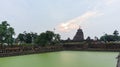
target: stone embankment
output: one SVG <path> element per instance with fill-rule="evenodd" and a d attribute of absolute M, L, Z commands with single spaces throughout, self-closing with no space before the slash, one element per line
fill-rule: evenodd
<path fill-rule="evenodd" d="M 2 46 L 0 49 L 0 57 L 14 56 L 23 55 L 30 54 L 43 53 L 48 52 L 63 51 L 65 50 L 70 51 L 110 51 L 114 52 L 112 51 L 116 52 L 120 52 L 120 43 L 104 43 L 97 41 L 99 42 L 73 42 L 67 43 L 69 42 L 65 43 L 61 44 L 63 45 L 51 46 L 42 47 L 40 46 Z"/>
<path fill-rule="evenodd" d="M 30 54 L 35 54 L 40 53 L 51 52 L 60 51 L 64 49 L 60 46 L 56 46 L 42 47 L 38 46 L 38 47 L 29 46 L 25 47 L 18 46 L 16 47 L 7 47 L 3 49 L 0 49 L 0 57 L 4 57 L 13 56 L 25 55 Z"/>

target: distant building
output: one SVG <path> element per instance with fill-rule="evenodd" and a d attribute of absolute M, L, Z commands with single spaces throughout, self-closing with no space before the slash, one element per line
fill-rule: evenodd
<path fill-rule="evenodd" d="M 76 33 L 76 34 L 73 39 L 73 41 L 83 41 L 84 39 L 84 34 L 81 28 L 79 28 Z"/>

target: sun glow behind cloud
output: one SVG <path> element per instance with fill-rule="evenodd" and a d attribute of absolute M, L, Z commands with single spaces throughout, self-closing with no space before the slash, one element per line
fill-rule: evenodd
<path fill-rule="evenodd" d="M 72 30 L 77 29 L 79 28 L 79 24 L 87 21 L 88 19 L 95 18 L 95 17 L 103 15 L 103 13 L 98 12 L 100 11 L 93 10 L 95 11 L 88 11 L 86 12 L 82 15 L 73 19 L 66 22 L 61 23 L 58 27 L 58 30 L 61 32 L 68 32 Z"/>
<path fill-rule="evenodd" d="M 104 12 L 102 12 L 103 9 L 106 9 L 109 6 L 115 2 L 117 2 L 118 0 L 101 0 L 101 2 L 102 4 L 99 5 L 96 4 L 96 5 L 94 5 L 94 7 L 91 10 L 89 10 L 82 14 L 82 15 L 73 19 L 69 20 L 65 22 L 60 23 L 59 25 L 57 26 L 57 29 L 59 32 L 69 32 L 72 31 L 72 30 L 77 29 L 79 28 L 79 26 L 81 26 L 81 23 L 84 23 L 84 22 L 89 22 L 89 19 L 93 19 L 100 16 L 103 16 L 104 15 Z M 103 6 L 103 5 L 105 5 Z M 104 7 L 104 6 L 106 6 Z M 101 8 L 102 8 L 102 9 Z"/>

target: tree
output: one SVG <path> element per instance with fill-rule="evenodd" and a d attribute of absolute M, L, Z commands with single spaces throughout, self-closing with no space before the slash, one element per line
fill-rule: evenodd
<path fill-rule="evenodd" d="M 114 41 L 114 39 L 113 35 L 108 35 L 106 34 L 99 39 L 103 41 L 109 41 L 107 42 L 111 41 Z"/>
<path fill-rule="evenodd" d="M 113 33 L 113 35 L 109 35 L 105 34 L 104 36 L 101 36 L 100 40 L 105 41 L 109 41 L 107 42 L 112 41 L 120 41 L 120 38 L 119 33 L 116 29 Z"/>
<path fill-rule="evenodd" d="M 17 38 L 17 40 L 21 43 L 19 44 L 23 44 L 25 41 L 25 35 L 21 33 L 20 33 Z"/>
<path fill-rule="evenodd" d="M 114 39 L 114 41 L 119 41 L 120 40 L 119 33 L 116 29 L 113 33 Z"/>
<path fill-rule="evenodd" d="M 35 33 L 31 32 L 32 40 L 32 44 L 35 44 L 35 41 L 38 36 L 37 33 Z"/>
<path fill-rule="evenodd" d="M 5 41 L 7 29 L 7 27 L 10 25 L 6 22 L 8 21 L 3 21 L 1 25 L 0 23 L 0 41 L 2 45 Z"/>
<path fill-rule="evenodd" d="M 32 37 L 30 33 L 26 33 L 25 36 L 26 39 L 25 40 L 26 43 L 32 43 Z"/>
<path fill-rule="evenodd" d="M 44 32 L 39 35 L 38 36 L 36 40 L 36 43 L 42 46 L 53 45 L 59 42 L 60 40 L 60 35 L 59 34 L 55 34 L 55 33 L 51 31 L 47 31 L 45 32 Z"/>
<path fill-rule="evenodd" d="M 119 34 L 119 33 L 116 29 L 113 33 L 114 36 L 118 36 Z"/>
<path fill-rule="evenodd" d="M 42 46 L 44 46 L 48 43 L 47 42 L 46 38 L 47 39 L 46 37 L 46 33 L 42 33 L 39 35 L 38 36 L 36 40 L 36 43 Z"/>
<path fill-rule="evenodd" d="M 7 35 L 6 40 L 9 46 L 10 43 L 12 45 L 14 41 L 13 35 L 15 35 L 14 28 L 10 27 L 7 29 L 6 37 Z"/>
<path fill-rule="evenodd" d="M 61 38 L 59 34 L 54 34 L 54 39 L 53 40 L 54 44 L 56 44 L 60 42 L 60 38 Z M 69 39 L 70 41 L 70 38 Z"/>
<path fill-rule="evenodd" d="M 37 37 L 37 33 L 30 32 L 32 33 L 22 32 L 24 33 L 20 33 L 17 38 L 20 43 L 21 44 L 26 43 L 30 43 L 28 44 L 34 43 L 34 41 Z"/>
<path fill-rule="evenodd" d="M 6 22 L 8 21 L 3 21 L 0 25 L 0 41 L 3 46 L 3 43 L 9 43 L 7 44 L 11 43 L 12 45 L 13 41 L 12 42 L 13 39 L 13 35 L 15 34 L 14 30 L 15 29 L 9 26 L 11 25 Z"/>

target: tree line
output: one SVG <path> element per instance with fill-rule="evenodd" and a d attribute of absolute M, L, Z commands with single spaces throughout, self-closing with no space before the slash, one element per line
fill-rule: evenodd
<path fill-rule="evenodd" d="M 28 33 L 26 32 L 20 33 L 16 39 L 16 40 L 19 44 L 20 45 L 24 45 L 28 44 L 31 45 L 29 44 L 34 45 L 36 44 L 42 46 L 55 45 L 59 43 L 60 43 L 60 35 L 58 34 L 56 34 L 52 31 L 47 31 L 45 32 L 44 32 L 38 35 L 37 33 L 32 33 L 34 32 Z"/>
<path fill-rule="evenodd" d="M 89 35 L 86 39 L 86 41 L 93 41 L 91 40 L 99 41 L 109 42 L 120 41 L 120 38 L 119 33 L 116 29 L 113 33 L 114 34 L 107 34 L 107 33 L 100 37 L 100 39 L 96 36 L 95 35 L 94 39 L 91 39 L 91 37 Z"/>
<path fill-rule="evenodd" d="M 119 32 L 116 30 L 115 30 L 112 35 L 106 34 L 102 36 L 101 36 L 100 40 L 103 41 L 107 42 L 114 41 L 120 41 L 120 39 Z"/>
<path fill-rule="evenodd" d="M 53 32 L 54 31 L 49 31 L 43 32 L 39 34 L 31 32 L 29 33 L 25 31 L 23 33 L 19 33 L 17 37 L 18 38 L 14 38 L 15 34 L 14 28 L 10 26 L 11 25 L 6 22 L 8 21 L 2 21 L 2 23 L 0 25 L 0 44 L 1 46 L 6 45 L 11 45 L 12 47 L 13 44 L 17 45 L 15 44 L 22 45 L 37 45 L 44 46 L 55 45 L 59 45 L 61 40 L 60 38 L 62 37 L 60 35 Z M 108 35 L 110 34 L 106 34 L 100 37 L 100 38 L 99 40 L 96 36 L 95 39 L 97 40 L 106 42 L 115 41 L 120 41 L 120 38 L 119 33 L 116 29 L 113 33 L 114 34 Z M 87 40 L 91 40 L 91 39 L 89 36 L 86 40 L 89 41 Z"/>
<path fill-rule="evenodd" d="M 31 45 L 29 44 L 34 45 L 46 46 L 49 45 L 55 45 L 59 43 L 60 43 L 60 35 L 53 32 L 54 31 L 50 31 L 42 32 L 41 34 L 33 33 L 34 32 L 27 33 L 25 30 L 23 33 L 19 33 L 17 37 L 18 38 L 14 38 L 15 33 L 14 28 L 10 26 L 11 25 L 6 22 L 8 21 L 2 21 L 2 23 L 0 25 L 0 44 L 1 46 L 5 45 L 9 45 L 12 46 L 13 44 L 17 45 L 15 44 L 22 45 L 28 45 L 26 44 Z"/>

